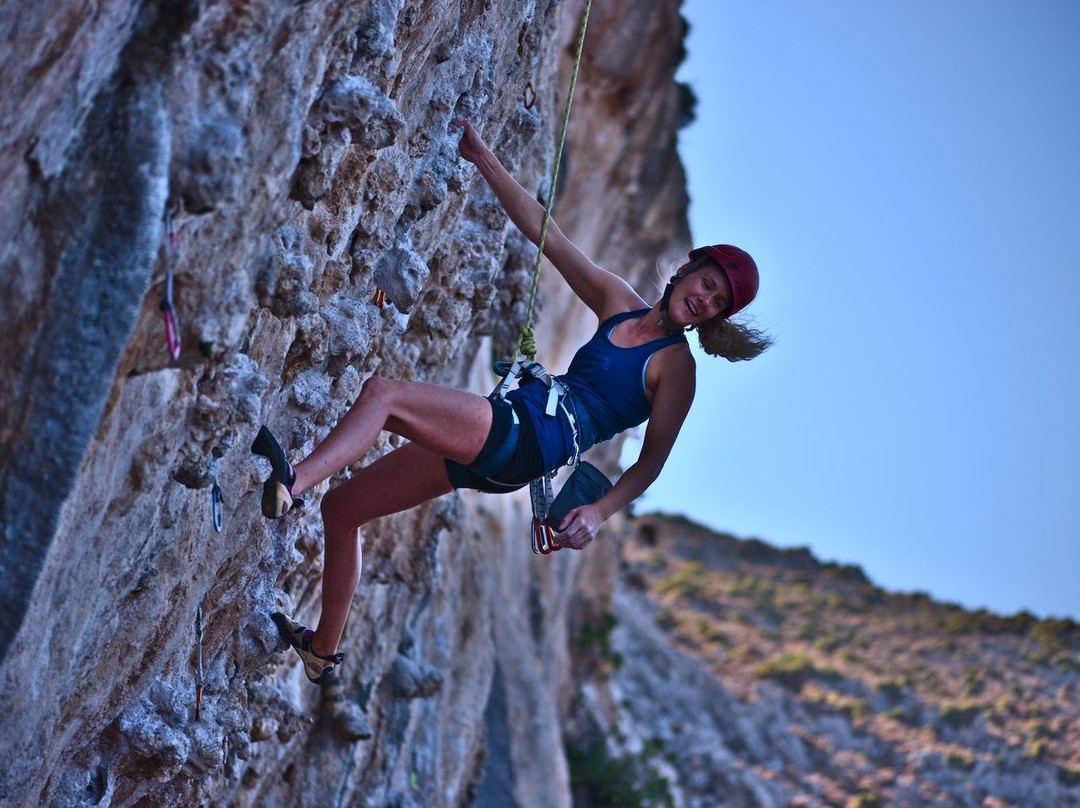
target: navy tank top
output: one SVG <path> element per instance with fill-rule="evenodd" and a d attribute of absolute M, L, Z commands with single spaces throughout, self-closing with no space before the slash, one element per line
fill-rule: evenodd
<path fill-rule="evenodd" d="M 649 308 L 616 314 L 601 323 L 593 337 L 577 351 L 566 374 L 558 377 L 570 390 L 569 403 L 579 423 L 579 447 L 581 452 L 647 420 L 651 409 L 646 393 L 645 378 L 648 361 L 655 352 L 671 345 L 686 344 L 686 338 L 681 334 L 662 337 L 639 346 L 621 347 L 611 343 L 610 336 L 615 327 L 622 322 L 644 315 Z M 531 383 L 512 391 L 507 397 L 526 413 L 538 439 L 545 468 L 552 469 L 566 462 L 573 453 L 573 435 L 568 421 L 561 408 L 555 417 L 544 414 L 547 392 L 541 384 Z"/>

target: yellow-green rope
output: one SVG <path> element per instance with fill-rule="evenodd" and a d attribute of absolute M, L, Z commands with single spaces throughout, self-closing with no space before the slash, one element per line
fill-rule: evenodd
<path fill-rule="evenodd" d="M 577 81 L 591 5 L 591 0 L 586 0 L 579 33 L 575 58 L 564 114 L 559 142 L 554 162 L 546 206 L 539 238 L 533 274 L 533 281 L 528 305 L 526 320 L 517 344 L 517 353 L 526 355 L 533 360 L 537 351 L 532 321 L 534 306 L 539 284 L 539 276 L 543 255 L 543 249 L 550 220 L 556 189 L 557 180 L 567 132 L 573 98 Z"/>

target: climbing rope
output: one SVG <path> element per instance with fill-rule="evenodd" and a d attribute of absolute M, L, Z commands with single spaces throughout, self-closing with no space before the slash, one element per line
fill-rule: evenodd
<path fill-rule="evenodd" d="M 532 284 L 525 322 L 517 343 L 516 354 L 523 354 L 532 359 L 536 356 L 537 349 L 532 321 L 535 301 L 538 290 L 540 269 L 542 261 L 544 244 L 551 217 L 556 187 L 580 65 L 585 37 L 591 6 L 591 0 L 586 0 L 578 37 L 575 57 L 557 150 L 554 162 L 541 230 L 539 237 Z"/>

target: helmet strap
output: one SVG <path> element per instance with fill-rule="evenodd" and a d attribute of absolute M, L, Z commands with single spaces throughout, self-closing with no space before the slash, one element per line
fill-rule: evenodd
<path fill-rule="evenodd" d="M 689 332 L 696 328 L 695 324 L 689 325 L 681 329 L 672 323 L 668 315 L 668 308 L 671 295 L 677 282 L 683 279 L 686 275 L 676 273 L 667 284 L 661 299 L 660 306 L 660 318 L 656 321 L 655 325 L 664 327 L 669 334 L 676 334 L 682 332 Z"/>

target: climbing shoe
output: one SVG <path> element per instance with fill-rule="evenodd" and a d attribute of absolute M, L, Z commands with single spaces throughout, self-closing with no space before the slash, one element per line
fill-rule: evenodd
<path fill-rule="evenodd" d="M 304 665 L 305 674 L 313 684 L 322 684 L 333 678 L 336 666 L 342 664 L 344 657 L 343 652 L 321 657 L 311 649 L 311 640 L 315 632 L 280 612 L 275 612 L 270 615 L 281 638 L 297 652 Z"/>
<path fill-rule="evenodd" d="M 268 428 L 262 425 L 251 447 L 252 453 L 268 458 L 272 466 L 271 477 L 264 483 L 261 504 L 263 515 L 271 519 L 282 518 L 294 505 L 299 506 L 304 504 L 300 498 L 293 499 L 292 487 L 295 482 L 295 472 L 287 460 L 281 447 Z"/>

